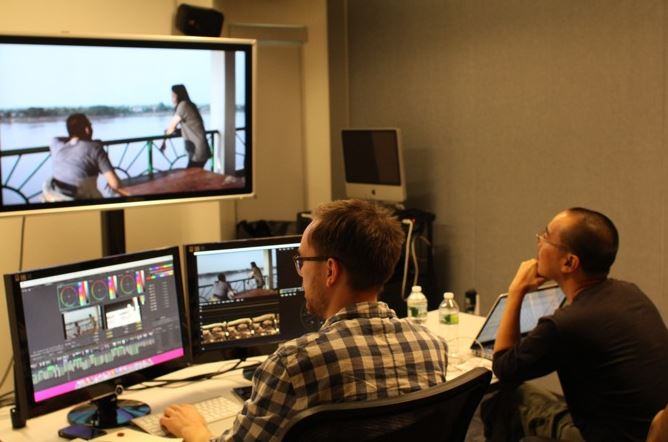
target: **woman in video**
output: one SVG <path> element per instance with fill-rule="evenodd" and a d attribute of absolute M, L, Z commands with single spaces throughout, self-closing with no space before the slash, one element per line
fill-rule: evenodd
<path fill-rule="evenodd" d="M 187 167 L 202 168 L 212 155 L 206 137 L 203 120 L 197 106 L 191 101 L 185 86 L 181 84 L 172 85 L 172 102 L 175 107 L 175 112 L 165 132 L 166 136 L 174 133 L 179 125 L 184 142 L 189 161 Z M 164 141 L 161 147 L 164 150 Z"/>
<path fill-rule="evenodd" d="M 254 280 L 257 288 L 259 289 L 264 287 L 264 278 L 263 274 L 261 270 L 254 261 L 250 263 L 251 265 L 251 271 L 250 275 Z"/>

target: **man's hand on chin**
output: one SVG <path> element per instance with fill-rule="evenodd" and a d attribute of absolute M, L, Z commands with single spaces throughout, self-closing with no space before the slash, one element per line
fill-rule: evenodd
<path fill-rule="evenodd" d="M 534 258 L 525 261 L 521 263 L 512 282 L 509 287 L 508 292 L 510 297 L 520 296 L 522 298 L 527 293 L 536 289 L 548 279 L 540 275 L 537 272 L 538 261 Z"/>

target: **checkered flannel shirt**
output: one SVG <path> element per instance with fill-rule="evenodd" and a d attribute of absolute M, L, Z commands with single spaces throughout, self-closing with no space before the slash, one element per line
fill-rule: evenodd
<path fill-rule="evenodd" d="M 401 319 L 383 302 L 363 302 L 346 307 L 327 320 L 318 332 L 310 333 L 281 345 L 254 373 L 252 396 L 244 405 L 233 426 L 221 439 L 237 441 L 277 441 L 277 433 L 293 415 L 307 408 L 326 403 L 375 399 L 395 396 L 445 382 L 447 365 L 446 346 L 444 340 L 423 327 Z"/>

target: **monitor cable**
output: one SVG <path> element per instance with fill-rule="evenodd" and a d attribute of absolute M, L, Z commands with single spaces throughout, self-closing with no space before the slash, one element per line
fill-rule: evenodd
<path fill-rule="evenodd" d="M 23 215 L 21 221 L 21 230 L 19 248 L 19 257 L 18 270 L 20 273 L 23 269 L 24 250 L 25 236 L 25 229 L 26 217 L 27 216 Z"/>
<path fill-rule="evenodd" d="M 23 269 L 24 249 L 25 239 L 25 231 L 26 217 L 24 214 L 21 218 L 21 226 L 20 230 L 18 271 L 21 272 Z M 5 384 L 5 383 L 14 364 L 14 360 L 13 355 L 9 357 L 9 362 L 7 366 L 0 381 L 0 392 Z M 5 401 L 8 395 L 14 394 L 12 389 L 11 391 L 4 393 L 0 396 L 0 406 L 6 406 Z"/>
<path fill-rule="evenodd" d="M 13 395 L 15 390 L 11 390 L 0 395 L 0 408 L 5 406 L 14 404 L 14 399 Z M 14 362 L 12 357 L 10 360 L 8 365 L 0 381 L 0 391 L 5 383 L 8 377 Z"/>
<path fill-rule="evenodd" d="M 404 260 L 404 264 L 402 280 L 401 291 L 401 297 L 403 301 L 406 301 L 406 286 L 408 274 L 408 269 L 409 257 L 411 250 L 411 244 L 413 240 L 413 236 L 414 220 L 406 218 L 401 220 L 402 223 L 408 225 L 408 231 L 406 235 L 405 245 Z"/>
<path fill-rule="evenodd" d="M 0 390 L 1 390 L 5 383 L 11 370 L 14 361 L 12 356 L 12 358 L 10 358 L 10 360 L 8 365 L 5 371 L 1 380 L 0 381 Z"/>
<path fill-rule="evenodd" d="M 421 236 L 419 237 L 414 237 L 411 242 L 411 257 L 413 262 L 414 270 L 413 285 L 417 285 L 418 283 L 419 271 L 419 266 L 415 249 L 415 244 L 417 239 L 422 237 Z"/>

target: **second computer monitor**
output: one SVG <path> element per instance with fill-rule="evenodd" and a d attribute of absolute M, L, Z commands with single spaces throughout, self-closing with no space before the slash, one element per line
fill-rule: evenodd
<path fill-rule="evenodd" d="M 276 344 L 318 329 L 322 323 L 306 310 L 301 280 L 295 269 L 292 257 L 298 253 L 300 236 L 275 237 L 186 245 L 187 282 L 189 291 L 191 339 L 193 346 L 193 358 L 195 362 L 203 362 L 244 357 L 271 352 L 276 348 Z"/>
<path fill-rule="evenodd" d="M 25 426 L 26 419 L 86 401 L 95 401 L 72 410 L 67 417 L 70 422 L 101 427 L 113 427 L 127 424 L 133 418 L 149 412 L 149 407 L 136 401 L 116 399 L 119 388 L 131 386 L 184 367 L 189 363 L 185 305 L 181 281 L 179 248 L 171 248 L 126 254 L 4 275 L 15 364 L 15 386 L 16 406 L 12 413 L 14 428 Z"/>

